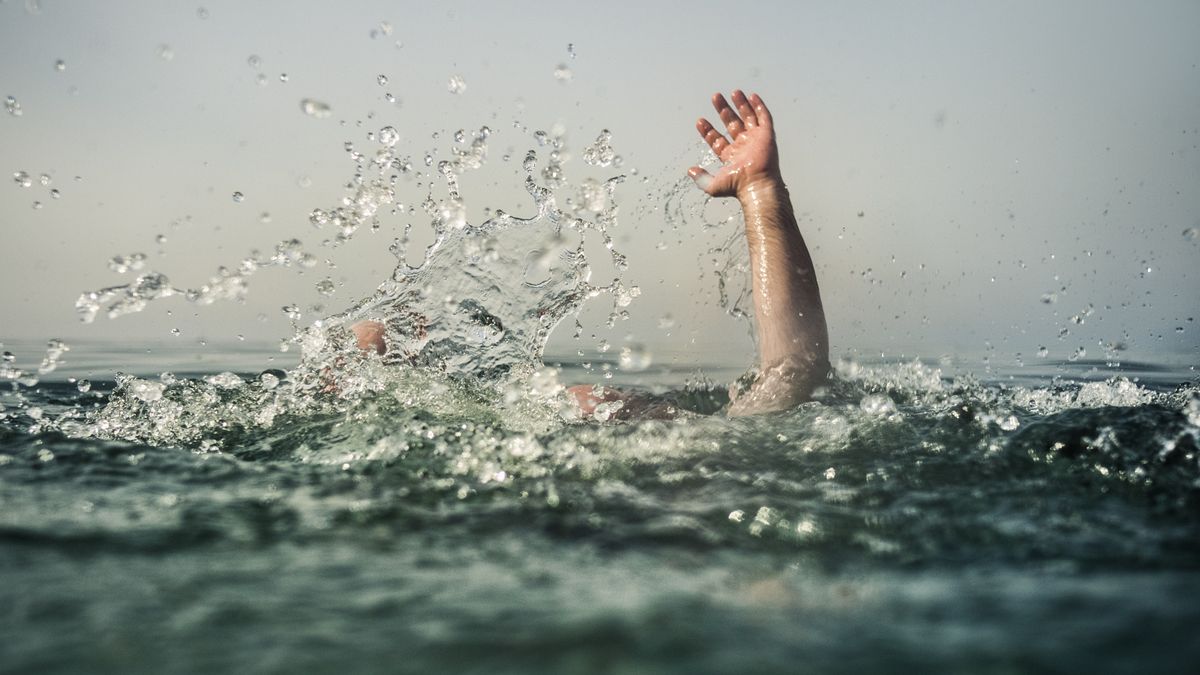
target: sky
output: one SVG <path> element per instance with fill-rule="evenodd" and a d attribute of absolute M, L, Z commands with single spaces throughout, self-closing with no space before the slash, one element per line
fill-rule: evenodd
<path fill-rule="evenodd" d="M 0 340 L 220 343 L 274 343 L 293 331 L 280 307 L 296 303 L 307 321 L 350 305 L 388 277 L 396 262 L 387 249 L 404 221 L 396 218 L 334 250 L 307 221 L 312 209 L 337 206 L 355 169 L 344 146 L 368 147 L 367 134 L 391 124 L 413 157 L 447 152 L 455 130 L 495 129 L 486 167 L 462 179 L 469 220 L 478 222 L 486 208 L 530 214 L 519 161 L 540 130 L 565 132 L 568 178 L 589 174 L 579 156 L 602 129 L 610 130 L 625 176 L 615 246 L 630 259 L 624 279 L 642 289 L 626 320 L 606 330 L 603 305 L 584 311 L 585 332 L 614 343 L 639 342 L 664 359 L 748 361 L 754 349 L 744 325 L 724 315 L 713 270 L 728 255 L 714 252 L 736 227 L 729 204 L 707 202 L 692 188 L 682 194 L 685 223 L 669 225 L 664 213 L 686 170 L 706 153 L 693 127 L 714 92 L 740 88 L 761 93 L 776 118 L 783 172 L 818 272 L 835 355 L 989 354 L 997 362 L 1103 356 L 1119 344 L 1126 358 L 1196 363 L 1200 345 L 1200 54 L 1198 2 L 758 2 L 743 9 L 729 3 L 176 2 L 0 0 L 0 96 L 16 99 L 21 115 L 0 110 L 0 163 L 7 176 L 26 171 L 33 184 L 0 183 Z M 294 236 L 322 259 L 312 270 L 267 269 L 252 278 L 246 302 L 197 306 L 175 296 L 139 314 L 81 324 L 73 306 L 81 292 L 132 281 L 108 268 L 112 256 L 139 253 L 178 288 L 198 287 L 223 267 Z M 575 350 L 567 324 L 552 339 L 551 352 Z M 304 114 L 305 98 L 329 104 L 328 118 Z M 330 298 L 314 289 L 327 276 L 338 285 Z M 467 87 L 448 91 L 454 75 Z"/>

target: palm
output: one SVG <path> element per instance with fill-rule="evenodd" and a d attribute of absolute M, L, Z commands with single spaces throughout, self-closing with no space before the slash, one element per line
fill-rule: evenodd
<path fill-rule="evenodd" d="M 733 101 L 737 108 L 737 113 L 720 93 L 713 96 L 713 104 L 733 141 L 719 132 L 705 119 L 699 120 L 696 128 L 723 164 L 713 176 L 699 167 L 689 168 L 689 174 L 706 193 L 717 197 L 736 196 L 760 178 L 778 176 L 778 158 L 771 116 L 761 98 L 756 95 L 749 99 L 739 90 L 733 93 Z"/>

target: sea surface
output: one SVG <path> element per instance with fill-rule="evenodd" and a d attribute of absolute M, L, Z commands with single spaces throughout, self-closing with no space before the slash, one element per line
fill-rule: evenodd
<path fill-rule="evenodd" d="M 1050 672 L 1191 673 L 1200 662 L 1200 390 L 1193 364 L 1038 361 L 1022 366 L 989 367 L 934 359 L 843 359 L 817 400 L 790 411 L 739 420 L 681 411 L 669 420 L 581 420 L 561 403 L 561 387 L 623 371 L 554 355 L 521 386 L 485 386 L 375 359 L 343 366 L 353 374 L 305 383 L 295 364 L 268 347 L 211 345 L 192 356 L 156 345 L 75 344 L 57 369 L 40 379 L 14 370 L 45 349 L 12 344 L 0 404 L 0 673 L 438 673 L 687 673 Z M 651 367 L 637 375 L 644 388 L 694 399 L 739 373 L 722 363 Z"/>

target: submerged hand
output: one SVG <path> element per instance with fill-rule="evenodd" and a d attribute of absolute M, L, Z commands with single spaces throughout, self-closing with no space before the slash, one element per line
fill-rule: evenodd
<path fill-rule="evenodd" d="M 707 120 L 702 118 L 697 122 L 697 130 L 724 165 L 713 175 L 697 165 L 687 171 L 700 188 L 713 197 L 741 196 L 760 180 L 779 180 L 778 156 L 771 114 L 760 97 L 755 93 L 748 99 L 741 90 L 735 90 L 732 95 L 736 113 L 721 93 L 713 95 L 713 105 L 730 135 L 728 139 Z"/>

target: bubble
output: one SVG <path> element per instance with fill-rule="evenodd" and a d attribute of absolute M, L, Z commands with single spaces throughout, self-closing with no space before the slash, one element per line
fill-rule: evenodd
<path fill-rule="evenodd" d="M 556 80 L 565 84 L 570 82 L 572 80 L 573 74 L 570 68 L 565 64 L 559 64 L 554 71 L 554 76 Z"/>
<path fill-rule="evenodd" d="M 381 86 L 385 86 L 388 84 L 389 80 L 387 76 L 383 74 L 377 75 L 377 83 Z"/>
<path fill-rule="evenodd" d="M 336 285 L 330 278 L 326 278 L 316 283 L 315 288 L 321 295 L 330 296 L 334 294 L 336 290 Z"/>
<path fill-rule="evenodd" d="M 256 69 L 260 68 L 262 64 L 262 60 L 261 57 L 255 54 L 251 54 L 247 59 L 247 62 L 250 67 Z"/>
<path fill-rule="evenodd" d="M 313 99 L 303 99 L 300 103 L 301 109 L 305 114 L 318 119 L 322 119 L 330 117 L 332 113 L 331 107 L 327 104 L 321 101 Z"/>
<path fill-rule="evenodd" d="M 21 187 L 27 188 L 32 186 L 33 183 L 32 178 L 26 171 L 18 171 L 13 174 L 14 182 Z"/>
<path fill-rule="evenodd" d="M 400 140 L 400 135 L 397 129 L 392 126 L 385 126 L 380 130 L 378 138 L 380 143 L 388 147 L 394 146 Z"/>
<path fill-rule="evenodd" d="M 453 94 L 460 94 L 464 92 L 466 88 L 466 83 L 462 76 L 455 74 L 449 80 L 447 86 L 449 92 Z"/>
<path fill-rule="evenodd" d="M 652 356 L 642 344 L 633 343 L 623 347 L 619 353 L 618 364 L 621 370 L 628 372 L 640 372 L 646 370 L 652 364 Z"/>
<path fill-rule="evenodd" d="M 13 116 L 23 116 L 23 111 L 20 104 L 15 97 L 10 95 L 6 97 L 5 102 L 6 109 L 9 114 Z"/>
<path fill-rule="evenodd" d="M 232 195 L 232 200 L 235 202 L 240 203 L 244 201 L 244 197 L 243 193 L 239 191 L 235 191 Z"/>
<path fill-rule="evenodd" d="M 157 53 L 159 58 L 164 61 L 172 61 L 175 55 L 172 47 L 167 44 L 161 44 L 158 46 Z"/>
<path fill-rule="evenodd" d="M 55 70 L 60 72 L 65 71 L 66 67 L 65 60 L 59 59 L 54 63 Z"/>

